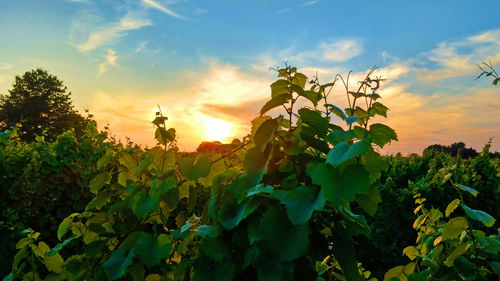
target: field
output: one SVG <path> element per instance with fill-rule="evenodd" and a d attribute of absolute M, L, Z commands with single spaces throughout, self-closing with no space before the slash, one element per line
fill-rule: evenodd
<path fill-rule="evenodd" d="M 346 88 L 345 94 L 349 107 L 343 109 L 328 102 L 329 89 L 342 80 L 324 84 L 307 77 L 294 67 L 286 66 L 276 70 L 278 79 L 270 85 L 271 97 L 263 106 L 248 135 L 217 152 L 179 152 L 175 129 L 168 127 L 168 118 L 159 111 L 153 121 L 157 146 L 147 149 L 131 142 L 123 144 L 110 137 L 110 131 L 98 131 L 96 122 L 89 117 L 81 134 L 72 129 L 57 134 L 52 140 L 39 135 L 33 142 L 23 138 L 23 124 L 14 126 L 0 134 L 0 248 L 0 275 L 6 280 L 357 280 L 496 280 L 500 275 L 500 231 L 496 218 L 500 217 L 500 157 L 490 151 L 491 143 L 487 143 L 479 154 L 471 156 L 428 148 L 422 155 L 381 155 L 380 151 L 389 143 L 397 141 L 397 132 L 385 124 L 373 122 L 387 116 L 389 108 L 382 104 L 378 90 L 384 82 L 368 73 L 355 92 Z M 273 108 L 283 108 L 281 115 L 265 115 Z"/>

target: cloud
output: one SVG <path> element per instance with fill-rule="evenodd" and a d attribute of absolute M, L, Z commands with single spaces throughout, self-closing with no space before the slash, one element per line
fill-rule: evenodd
<path fill-rule="evenodd" d="M 301 7 L 304 7 L 313 5 L 319 2 L 319 0 L 309 0 L 311 1 L 307 1 L 301 4 Z"/>
<path fill-rule="evenodd" d="M 282 9 L 275 13 L 277 14 L 280 15 L 278 14 L 283 14 L 288 12 L 292 9 L 288 8 L 283 8 L 285 9 Z"/>
<path fill-rule="evenodd" d="M 126 35 L 127 31 L 140 29 L 141 28 L 152 24 L 149 20 L 142 18 L 136 17 L 130 14 L 128 14 L 120 20 L 120 21 L 109 26 L 93 32 L 89 34 L 86 41 L 80 44 L 72 44 L 81 52 L 86 52 L 97 48 L 103 45 L 107 44 L 111 42 L 117 38 Z"/>
<path fill-rule="evenodd" d="M 116 62 L 118 58 L 115 51 L 111 49 L 107 49 L 106 52 L 105 59 L 100 65 L 99 63 L 98 69 L 97 76 L 100 76 L 106 72 L 109 66 L 117 66 L 117 62 Z"/>
<path fill-rule="evenodd" d="M 339 62 L 346 61 L 361 54 L 362 50 L 360 43 L 355 40 L 344 40 L 339 42 L 321 43 L 319 47 L 323 53 L 323 58 L 333 61 Z"/>
<path fill-rule="evenodd" d="M 434 64 L 434 67 L 425 67 L 419 70 L 417 77 L 423 82 L 428 83 L 432 83 L 447 79 L 471 75 L 478 72 L 476 64 L 484 60 L 489 57 L 493 64 L 500 62 L 500 29 L 489 31 L 457 41 L 439 43 L 437 47 L 429 52 L 423 54 L 423 62 L 427 64 Z"/>
<path fill-rule="evenodd" d="M 144 41 L 140 43 L 138 47 L 134 50 L 134 53 L 137 53 L 143 51 L 146 47 L 148 43 L 148 41 Z"/>
<path fill-rule="evenodd" d="M 142 2 L 150 6 L 167 14 L 175 18 L 181 19 L 185 19 L 185 18 L 169 9 L 162 5 L 152 0 L 142 0 Z"/>
<path fill-rule="evenodd" d="M 169 119 L 167 125 L 178 129 L 179 143 L 181 150 L 194 150 L 204 138 L 206 124 L 202 121 L 212 118 L 233 123 L 233 132 L 235 137 L 242 137 L 250 131 L 250 120 L 257 116 L 261 106 L 270 95 L 269 88 L 269 79 L 245 73 L 235 66 L 212 61 L 204 69 L 190 74 L 190 80 L 198 82 L 191 86 L 181 89 L 177 92 L 160 92 L 145 96 L 134 93 L 125 93 L 121 92 L 119 96 L 111 93 L 99 91 L 95 94 L 90 109 L 99 124 L 109 124 L 111 131 L 119 137 L 129 136 L 135 141 L 143 144 L 154 145 L 154 134 L 153 129 L 150 125 L 159 104 Z"/>

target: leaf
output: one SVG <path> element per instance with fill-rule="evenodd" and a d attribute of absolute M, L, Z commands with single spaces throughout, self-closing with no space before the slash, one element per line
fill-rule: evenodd
<path fill-rule="evenodd" d="M 469 247 L 469 245 L 465 242 L 463 243 L 458 245 L 453 251 L 446 259 L 444 262 L 445 265 L 449 267 L 452 267 L 456 258 L 462 255 L 466 252 Z"/>
<path fill-rule="evenodd" d="M 403 250 L 403 254 L 405 255 L 412 261 L 416 258 L 419 253 L 417 249 L 413 246 L 408 246 Z"/>
<path fill-rule="evenodd" d="M 148 233 L 144 233 L 136 240 L 135 248 L 139 257 L 146 266 L 151 267 L 159 264 L 163 258 L 167 258 L 170 254 L 172 250 L 172 244 L 171 240 L 168 235 L 164 234 L 163 233 L 155 237 Z"/>
<path fill-rule="evenodd" d="M 442 240 L 444 241 L 452 239 L 458 237 L 463 231 L 467 229 L 468 225 L 468 220 L 464 217 L 457 217 L 452 219 L 445 225 L 445 226 L 442 233 Z"/>
<path fill-rule="evenodd" d="M 309 244 L 309 225 L 305 224 L 296 226 L 292 226 L 288 219 L 283 207 L 276 205 L 272 205 L 264 214 L 260 222 L 259 231 L 269 247 L 274 254 L 278 257 L 280 261 L 291 261 L 298 258 L 306 251 Z"/>
<path fill-rule="evenodd" d="M 330 164 L 334 167 L 337 167 L 346 161 L 358 156 L 364 155 L 368 150 L 370 148 L 370 144 L 364 140 L 361 140 L 349 146 L 344 142 L 338 144 L 332 149 L 329 152 L 325 161 Z"/>
<path fill-rule="evenodd" d="M 335 207 L 339 207 L 354 200 L 356 194 L 363 193 L 365 194 L 369 192 L 370 186 L 368 174 L 360 164 L 352 164 L 346 167 L 341 175 L 338 175 L 338 171 L 326 163 L 321 163 L 313 169 L 310 176 L 311 176 L 313 183 L 317 184 L 321 186 L 321 191 L 329 202 L 331 202 Z"/>
<path fill-rule="evenodd" d="M 472 209 L 467 206 L 464 204 L 462 204 L 462 208 L 463 208 L 467 216 L 472 219 L 475 220 L 482 222 L 485 226 L 489 227 L 493 226 L 496 220 L 490 215 L 483 211 L 479 210 Z"/>
<path fill-rule="evenodd" d="M 57 235 L 59 240 L 61 241 L 62 238 L 70 228 L 73 222 L 74 217 L 80 214 L 78 213 L 73 213 L 62 221 L 58 228 Z"/>
<path fill-rule="evenodd" d="M 445 211 L 445 216 L 448 217 L 449 217 L 454 210 L 460 205 L 460 200 L 458 199 L 454 199 L 453 201 L 449 203 Z"/>
<path fill-rule="evenodd" d="M 302 88 L 304 88 L 307 81 L 307 76 L 301 73 L 295 73 L 294 79 L 293 79 L 292 83 L 301 87 Z"/>
<path fill-rule="evenodd" d="M 382 124 L 377 123 L 375 124 L 370 125 L 370 129 L 369 133 L 372 138 L 372 142 L 376 144 L 380 147 L 382 148 L 393 140 L 397 141 L 398 139 L 396 134 L 394 130 L 391 128 L 387 126 Z"/>
<path fill-rule="evenodd" d="M 284 79 L 278 79 L 270 85 L 271 89 L 271 97 L 274 98 L 283 94 L 290 94 L 288 88 L 290 85 L 289 81 Z"/>
<path fill-rule="evenodd" d="M 462 190 L 470 193 L 471 194 L 475 197 L 477 197 L 477 195 L 479 192 L 477 190 L 467 186 L 460 184 L 456 184 L 456 188 L 457 187 Z"/>
<path fill-rule="evenodd" d="M 162 125 L 167 119 L 168 121 L 168 117 L 164 116 L 158 116 L 151 122 L 156 125 Z"/>
<path fill-rule="evenodd" d="M 125 257 L 125 250 L 120 248 L 114 251 L 113 252 L 108 259 L 103 265 L 104 270 L 106 275 L 109 280 L 115 280 L 119 278 L 124 276 L 127 272 L 127 268 L 133 263 L 133 259 L 136 254 L 134 247 Z"/>
<path fill-rule="evenodd" d="M 146 191 L 139 191 L 132 197 L 128 203 L 128 206 L 139 219 L 145 219 L 150 212 L 157 211 L 159 206 L 159 198 L 158 194 L 154 194 L 151 198 L 147 196 Z"/>
<path fill-rule="evenodd" d="M 280 200 L 281 204 L 285 205 L 287 211 L 288 217 L 293 225 L 299 225 L 308 222 L 312 215 L 314 211 L 322 209 L 326 201 L 322 193 L 316 191 L 314 188 L 306 186 L 300 186 L 289 191 L 281 190 L 273 191 L 273 196 Z"/>
<path fill-rule="evenodd" d="M 315 133 L 320 137 L 325 137 L 328 131 L 328 125 L 329 123 L 327 119 L 321 115 L 321 113 L 315 110 L 311 110 L 306 108 L 301 108 L 298 112 L 303 122 L 307 124 L 311 127 L 315 129 Z"/>
<path fill-rule="evenodd" d="M 111 175 L 107 172 L 104 172 L 97 175 L 90 181 L 89 186 L 90 191 L 95 194 L 99 191 L 99 189 L 103 187 L 105 183 L 106 184 L 109 184 L 111 179 Z"/>
<path fill-rule="evenodd" d="M 225 228 L 230 230 L 237 226 L 240 222 L 254 212 L 260 204 L 260 200 L 248 200 L 241 204 L 237 204 L 232 202 L 225 202 L 223 206 L 219 211 L 217 217 L 219 221 L 223 226 Z"/>
<path fill-rule="evenodd" d="M 387 114 L 388 108 L 382 104 L 378 102 L 374 102 L 376 103 L 373 103 L 371 108 L 368 110 L 368 114 L 377 114 L 382 116 L 387 117 Z"/>
<path fill-rule="evenodd" d="M 350 125 L 360 120 L 361 118 L 356 116 L 352 116 L 350 117 L 346 117 L 345 120 L 346 121 L 348 125 Z"/>
<path fill-rule="evenodd" d="M 268 101 L 265 105 L 261 108 L 260 113 L 262 115 L 268 111 L 274 108 L 282 105 L 288 102 L 292 97 L 292 95 L 290 94 L 284 94 L 277 96 Z"/>
<path fill-rule="evenodd" d="M 160 275 L 156 274 L 148 274 L 150 275 L 146 276 L 145 281 L 161 281 L 162 279 Z"/>
<path fill-rule="evenodd" d="M 179 159 L 178 163 L 184 177 L 190 180 L 194 181 L 207 176 L 210 172 L 211 167 L 210 160 L 205 156 L 200 156 L 194 165 L 191 159 L 187 157 L 183 157 Z"/>
<path fill-rule="evenodd" d="M 263 122 L 257 129 L 254 137 L 254 141 L 257 148 L 262 152 L 266 144 L 273 139 L 275 131 L 276 131 L 279 125 L 277 120 L 275 119 L 268 119 Z"/>
<path fill-rule="evenodd" d="M 356 197 L 356 201 L 361 208 L 371 216 L 374 216 L 378 208 L 378 204 L 382 202 L 382 199 L 379 191 L 377 187 L 376 186 L 372 186 L 367 194 L 357 194 Z"/>
<path fill-rule="evenodd" d="M 43 264 L 45 265 L 48 270 L 57 273 L 61 273 L 63 270 L 62 266 L 64 263 L 64 261 L 60 254 L 57 253 L 47 257 L 43 260 Z"/>
<path fill-rule="evenodd" d="M 331 112 L 333 113 L 343 120 L 345 120 L 347 117 L 343 110 L 336 106 L 332 104 L 326 104 L 326 106 L 331 107 Z M 356 121 L 352 122 L 353 123 Z"/>

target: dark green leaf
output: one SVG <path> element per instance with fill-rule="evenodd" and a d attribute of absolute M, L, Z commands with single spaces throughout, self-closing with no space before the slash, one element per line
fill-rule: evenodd
<path fill-rule="evenodd" d="M 126 257 L 124 249 L 116 249 L 111 255 L 108 259 L 103 265 L 106 275 L 110 280 L 115 280 L 123 276 L 127 273 L 127 268 L 132 264 L 134 256 L 136 255 L 135 249 L 132 249 Z"/>
<path fill-rule="evenodd" d="M 463 208 L 467 216 L 472 219 L 475 220 L 482 222 L 485 226 L 489 227 L 493 226 L 496 220 L 490 215 L 483 211 L 479 210 L 472 209 L 467 206 L 464 204 L 462 204 L 462 208 Z"/>
<path fill-rule="evenodd" d="M 282 105 L 288 102 L 292 97 L 292 95 L 290 94 L 283 94 L 273 98 L 267 102 L 266 103 L 262 108 L 260 111 L 261 116 L 262 115 L 268 111 L 274 108 Z"/>
<path fill-rule="evenodd" d="M 477 195 L 479 192 L 477 190 L 467 186 L 460 184 L 456 184 L 457 187 L 462 190 L 468 192 L 474 196 L 475 197 L 477 197 Z"/>
<path fill-rule="evenodd" d="M 387 126 L 382 124 L 377 123 L 375 124 L 370 125 L 370 133 L 369 133 L 372 138 L 372 142 L 376 144 L 380 147 L 382 148 L 393 140 L 398 140 L 397 136 L 394 130 L 391 128 Z"/>
<path fill-rule="evenodd" d="M 344 142 L 339 143 L 335 145 L 333 149 L 331 149 L 326 158 L 326 162 L 330 164 L 334 167 L 337 167 L 343 163 L 357 156 L 364 155 L 368 150 L 371 145 L 367 142 L 362 140 L 355 143 L 350 146 Z"/>
<path fill-rule="evenodd" d="M 312 215 L 315 210 L 321 210 L 325 203 L 325 199 L 320 191 L 319 194 L 314 188 L 306 186 L 300 186 L 289 191 L 282 190 L 278 190 L 273 193 L 273 196 L 280 200 L 280 201 L 286 208 L 288 216 L 292 224 L 295 225 L 303 224 L 309 221 Z"/>
<path fill-rule="evenodd" d="M 136 242 L 135 248 L 139 257 L 143 262 L 146 266 L 151 267 L 159 264 L 163 258 L 167 258 L 170 254 L 172 250 L 172 243 L 169 237 L 165 234 L 161 234 L 155 237 L 148 233 L 145 233 L 140 236 Z"/>

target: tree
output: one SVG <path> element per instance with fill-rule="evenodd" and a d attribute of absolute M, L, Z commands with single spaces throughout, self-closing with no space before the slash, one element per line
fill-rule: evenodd
<path fill-rule="evenodd" d="M 46 138 L 53 139 L 59 134 L 68 129 L 74 128 L 77 135 L 81 134 L 85 126 L 86 120 L 74 109 L 70 98 L 71 92 L 68 92 L 67 88 L 56 76 L 49 74 L 45 69 L 37 68 L 37 69 L 29 71 L 20 76 L 16 76 L 14 81 L 12 90 L 9 90 L 10 95 L 0 95 L 0 129 L 4 130 L 21 123 L 21 138 L 24 140 L 33 140 L 35 135 L 40 135 L 45 134 Z"/>

